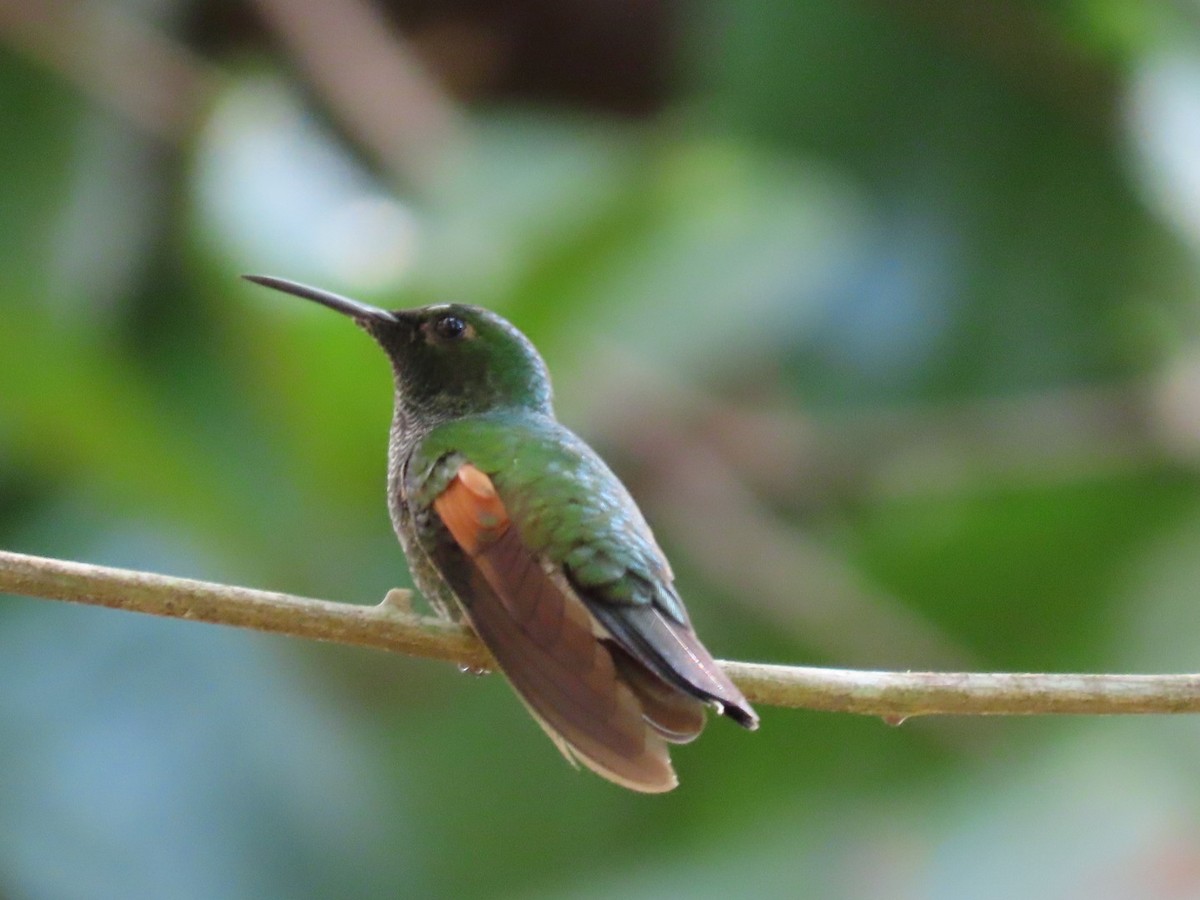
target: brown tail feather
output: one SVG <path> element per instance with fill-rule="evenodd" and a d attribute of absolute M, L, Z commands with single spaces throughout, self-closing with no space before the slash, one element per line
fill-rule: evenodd
<path fill-rule="evenodd" d="M 706 702 L 720 703 L 722 713 L 750 730 L 758 728 L 758 717 L 740 690 L 736 687 L 689 627 L 670 621 L 658 610 L 651 606 L 605 608 L 592 604 L 598 619 L 636 660 L 665 681 Z"/>
<path fill-rule="evenodd" d="M 706 723 L 705 706 L 700 700 L 663 681 L 612 641 L 605 641 L 606 645 L 623 679 L 634 692 L 641 704 L 646 722 L 668 741 L 675 743 L 687 743 L 699 736 Z"/>
<path fill-rule="evenodd" d="M 720 713 L 752 731 L 758 727 L 758 716 L 745 697 L 688 626 L 674 622 L 653 606 L 621 606 L 593 604 L 588 607 L 630 655 L 658 677 L 707 703 L 720 704 Z"/>

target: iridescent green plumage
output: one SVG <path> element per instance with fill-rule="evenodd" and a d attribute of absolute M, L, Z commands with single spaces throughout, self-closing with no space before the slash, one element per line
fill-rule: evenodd
<path fill-rule="evenodd" d="M 553 418 L 549 377 L 537 350 L 508 322 L 487 310 L 458 304 L 389 312 L 278 279 L 254 277 L 255 281 L 311 299 L 351 316 L 377 340 L 392 361 L 397 391 L 389 455 L 389 509 L 417 585 L 438 609 L 466 620 L 474 627 L 535 717 L 565 753 L 619 784 L 641 791 L 666 791 L 676 784 L 665 743 L 690 741 L 702 729 L 704 703 L 752 729 L 758 724 L 754 712 L 694 635 L 669 567 L 633 499 L 612 472 L 587 445 Z"/>
<path fill-rule="evenodd" d="M 475 465 L 492 479 L 513 520 L 518 523 L 523 543 L 534 553 L 567 570 L 572 581 L 610 603 L 656 603 L 679 623 L 688 621 L 681 602 L 671 587 L 664 558 L 628 492 L 593 451 L 576 436 L 548 416 L 508 408 L 494 413 L 459 418 L 437 426 L 416 446 L 407 470 L 409 501 L 426 508 L 445 487 L 453 473 L 437 463 L 457 456 Z"/>

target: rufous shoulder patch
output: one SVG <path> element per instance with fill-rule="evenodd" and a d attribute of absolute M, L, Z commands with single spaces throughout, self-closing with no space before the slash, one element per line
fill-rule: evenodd
<path fill-rule="evenodd" d="M 490 477 L 470 463 L 466 463 L 458 471 L 447 487 L 434 501 L 434 509 L 458 544 L 470 555 L 474 556 L 484 547 L 499 538 L 509 527 L 510 519 Z"/>
<path fill-rule="evenodd" d="M 466 463 L 458 471 L 456 477 L 466 488 L 479 497 L 485 499 L 497 497 L 497 493 L 494 485 L 488 476 L 470 463 Z"/>

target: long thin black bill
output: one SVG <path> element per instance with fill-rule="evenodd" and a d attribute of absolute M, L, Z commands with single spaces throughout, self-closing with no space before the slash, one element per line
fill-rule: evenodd
<path fill-rule="evenodd" d="M 271 276 L 246 274 L 242 278 L 263 286 L 313 301 L 360 321 L 395 322 L 395 317 L 390 312 L 337 294 L 288 280 Z"/>

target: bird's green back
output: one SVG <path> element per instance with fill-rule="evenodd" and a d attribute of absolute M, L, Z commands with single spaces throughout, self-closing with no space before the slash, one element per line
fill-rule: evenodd
<path fill-rule="evenodd" d="M 407 468 L 406 489 L 411 502 L 426 509 L 445 488 L 462 462 L 469 462 L 490 477 L 524 544 L 541 558 L 564 569 L 572 581 L 596 598 L 609 603 L 655 603 L 677 621 L 686 622 L 686 614 L 672 586 L 670 570 L 636 504 L 610 469 L 584 442 L 548 415 L 511 409 L 456 419 L 437 426 L 415 447 Z"/>

